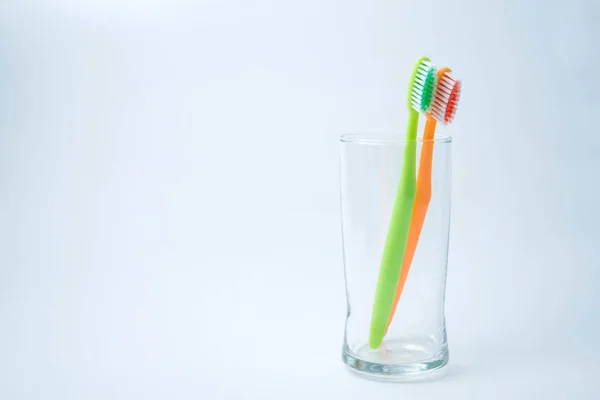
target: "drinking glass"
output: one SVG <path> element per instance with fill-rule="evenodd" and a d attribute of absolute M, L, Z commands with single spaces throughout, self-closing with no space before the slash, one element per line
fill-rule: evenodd
<path fill-rule="evenodd" d="M 448 364 L 449 355 L 444 312 L 450 218 L 451 172 L 451 136 L 436 135 L 432 141 L 424 141 L 420 138 L 413 142 L 405 141 L 402 135 L 384 134 L 349 134 L 341 136 L 340 174 L 344 273 L 346 287 L 347 311 L 342 356 L 344 363 L 352 369 L 373 378 L 392 380 L 408 380 L 426 377 Z M 401 175 L 403 159 L 407 145 L 416 151 L 416 168 L 418 172 L 422 147 L 433 147 L 431 174 L 431 196 L 414 256 L 394 316 L 381 345 L 374 349 L 369 346 L 371 316 L 383 250 Z"/>

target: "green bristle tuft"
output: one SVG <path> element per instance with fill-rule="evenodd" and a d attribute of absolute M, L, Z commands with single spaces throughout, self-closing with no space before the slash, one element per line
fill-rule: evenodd
<path fill-rule="evenodd" d="M 435 90 L 436 86 L 436 72 L 434 68 L 431 68 L 428 72 L 426 79 L 423 86 L 423 91 L 421 101 L 421 109 L 424 111 L 429 109 L 433 100 Z"/>

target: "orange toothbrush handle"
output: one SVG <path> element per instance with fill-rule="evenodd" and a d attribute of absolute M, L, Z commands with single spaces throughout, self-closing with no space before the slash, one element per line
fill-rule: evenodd
<path fill-rule="evenodd" d="M 424 130 L 423 141 L 417 180 L 416 195 L 405 253 L 403 260 L 401 271 L 387 328 L 388 329 L 394 316 L 396 308 L 403 290 L 407 277 L 417 246 L 431 197 L 432 160 L 433 156 L 434 135 L 436 127 L 436 121 L 428 114 Z"/>

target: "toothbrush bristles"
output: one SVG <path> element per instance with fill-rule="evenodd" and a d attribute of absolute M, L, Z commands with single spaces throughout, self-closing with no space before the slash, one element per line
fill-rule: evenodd
<path fill-rule="evenodd" d="M 436 93 L 437 77 L 435 66 L 430 61 L 422 61 L 419 66 L 413 83 L 411 97 L 411 104 L 414 109 L 419 112 L 428 112 L 430 109 Z"/>
<path fill-rule="evenodd" d="M 443 73 L 443 75 L 438 84 L 437 90 L 433 99 L 430 112 L 437 121 L 448 125 L 454 118 L 460 97 L 461 89 L 461 81 L 454 78 L 452 76 L 449 72 Z"/>

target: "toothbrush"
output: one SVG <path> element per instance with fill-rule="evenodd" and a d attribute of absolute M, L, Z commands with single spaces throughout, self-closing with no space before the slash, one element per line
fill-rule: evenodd
<path fill-rule="evenodd" d="M 453 120 L 460 96 L 461 88 L 461 81 L 452 77 L 450 68 L 445 67 L 438 69 L 437 78 L 437 87 L 430 111 L 426 116 L 426 124 L 424 130 L 422 147 L 417 182 L 415 202 L 411 221 L 406 249 L 393 304 L 387 327 L 388 329 L 394 316 L 397 305 L 403 290 L 416 249 L 431 197 L 431 183 L 434 137 L 437 121 L 448 124 Z"/>
<path fill-rule="evenodd" d="M 372 312 L 369 339 L 369 347 L 376 350 L 381 345 L 392 308 L 405 250 L 416 191 L 416 140 L 419 116 L 419 112 L 427 112 L 430 108 L 436 86 L 436 71 L 434 66 L 427 57 L 421 57 L 416 63 L 410 78 L 407 103 L 409 111 L 402 171 L 385 243 L 379 273 Z"/>

